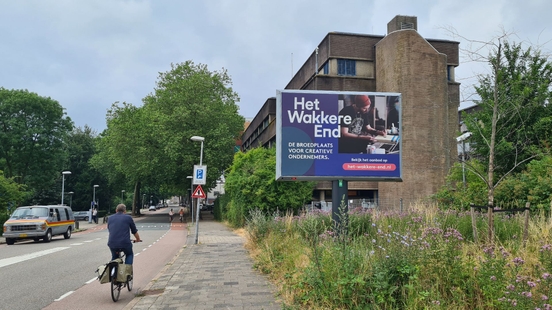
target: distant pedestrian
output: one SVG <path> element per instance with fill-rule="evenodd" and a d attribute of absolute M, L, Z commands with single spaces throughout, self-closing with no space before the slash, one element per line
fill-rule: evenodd
<path fill-rule="evenodd" d="M 172 222 L 174 214 L 173 209 L 170 209 L 169 215 L 170 221 L 171 222 Z"/>
<path fill-rule="evenodd" d="M 97 214 L 97 210 L 98 209 L 94 208 L 92 213 L 92 217 L 95 224 L 96 223 L 97 225 L 98 221 Z"/>

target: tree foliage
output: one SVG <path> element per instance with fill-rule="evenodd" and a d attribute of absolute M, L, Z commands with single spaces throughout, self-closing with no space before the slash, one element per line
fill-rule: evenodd
<path fill-rule="evenodd" d="M 105 184 L 103 174 L 93 168 L 90 162 L 91 159 L 96 152 L 96 145 L 98 138 L 96 132 L 86 125 L 84 128 L 78 127 L 74 128 L 72 132 L 66 137 L 66 150 L 68 158 L 67 169 L 73 173 L 65 178 L 65 193 L 73 192 L 73 194 L 65 198 L 65 203 L 73 208 L 73 210 L 88 210 L 93 197 L 93 184 Z"/>
<path fill-rule="evenodd" d="M 185 177 L 193 174 L 193 166 L 200 163 L 200 143 L 189 140 L 193 136 L 204 136 L 203 165 L 208 165 L 206 190 L 213 185 L 231 163 L 235 145 L 243 128 L 244 118 L 238 114 L 237 95 L 230 87 L 231 81 L 226 71 L 210 72 L 205 65 L 196 65 L 190 61 L 183 63 L 172 65 L 170 71 L 160 74 L 155 91 L 143 99 L 144 105 L 140 108 L 128 103 L 114 103 L 107 116 L 107 129 L 103 132 L 98 146 L 99 152 L 92 161 L 96 169 L 111 169 L 110 178 L 111 182 L 122 176 L 134 189 L 133 211 L 142 195 L 140 191 L 142 186 L 156 189 L 157 194 L 172 192 L 186 193 L 191 181 Z"/>
<path fill-rule="evenodd" d="M 312 200 L 312 192 L 315 186 L 315 182 L 284 182 L 276 181 L 275 174 L 276 159 L 275 148 L 256 148 L 244 153 L 236 153 L 234 161 L 228 172 L 225 185 L 225 195 L 230 196 L 230 201 L 227 206 L 223 206 L 224 217 L 234 226 L 243 226 L 250 210 L 258 209 L 267 214 L 271 214 L 277 211 L 284 213 L 289 211 L 295 214 L 306 204 Z"/>
<path fill-rule="evenodd" d="M 492 46 L 490 54 L 486 59 L 491 69 L 490 74 L 479 76 L 479 84 L 475 88 L 480 99 L 475 100 L 478 108 L 474 113 L 465 113 L 463 117 L 469 131 L 473 133 L 471 141 L 475 157 L 485 164 L 483 170 L 465 163 L 470 170 L 481 178 L 487 184 L 487 205 L 492 208 L 495 204 L 495 189 L 509 173 L 521 171 L 529 161 L 543 154 L 548 152 L 549 138 L 552 128 L 544 128 L 552 114 L 552 109 L 549 104 L 551 92 L 552 72 L 552 66 L 540 52 L 530 48 L 524 49 L 521 44 L 509 43 L 506 35 L 492 42 Z M 493 211 L 489 207 L 489 227 L 493 227 Z M 493 232 L 489 230 L 489 238 Z"/>
<path fill-rule="evenodd" d="M 530 48 L 524 49 L 522 45 L 499 39 L 488 60 L 493 72 L 488 75 L 480 76 L 479 85 L 475 87 L 480 99 L 475 101 L 480 109 L 473 113 L 463 115 L 469 130 L 473 132 L 472 141 L 476 146 L 473 151 L 475 156 L 485 163 L 493 163 L 494 178 L 488 181 L 490 186 L 496 186 L 505 175 L 512 171 L 521 171 L 529 161 L 542 152 L 547 150 L 551 141 L 552 128 L 550 124 L 552 120 L 552 108 L 548 103 L 551 97 L 552 66 L 544 56 Z M 495 134 L 494 139 L 494 148 L 492 139 L 493 129 Z"/>
<path fill-rule="evenodd" d="M 15 182 L 12 178 L 6 178 L 1 170 L 0 172 L 0 214 L 4 214 L 8 211 L 13 211 L 15 207 L 19 206 L 22 201 L 23 201 L 25 193 L 23 189 L 24 186 Z"/>
<path fill-rule="evenodd" d="M 64 108 L 55 100 L 37 95 L 26 90 L 8 90 L 0 87 L 0 167 L 8 178 L 13 178 L 17 183 L 26 185 L 31 194 L 29 203 L 57 203 L 60 194 L 55 185 L 61 178 L 60 172 L 65 168 L 66 156 L 64 141 L 73 126 L 71 119 L 65 115 Z"/>
<path fill-rule="evenodd" d="M 171 65 L 171 70 L 160 74 L 155 92 L 144 98 L 144 106 L 147 110 L 150 118 L 155 125 L 155 131 L 159 140 L 159 148 L 165 156 L 170 168 L 163 171 L 163 178 L 167 183 L 180 190 L 185 190 L 190 187 L 186 177 L 193 174 L 193 166 L 199 164 L 200 150 L 200 143 L 189 140 L 193 136 L 199 136 L 204 137 L 203 164 L 208 166 L 207 173 L 207 187 L 212 187 L 232 162 L 234 151 L 234 147 L 242 132 L 245 120 L 238 112 L 236 101 L 240 99 L 231 87 L 231 80 L 226 70 L 210 72 L 206 65 L 187 62 Z"/>
<path fill-rule="evenodd" d="M 550 212 L 550 205 L 552 201 L 552 156 L 546 156 L 541 159 L 531 161 L 523 172 L 508 177 L 497 187 L 496 194 L 497 200 L 515 202 L 518 207 L 524 206 L 526 202 L 530 203 L 532 209 L 544 210 Z"/>

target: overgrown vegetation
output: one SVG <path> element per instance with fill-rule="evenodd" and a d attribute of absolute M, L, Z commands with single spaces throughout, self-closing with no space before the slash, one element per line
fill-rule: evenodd
<path fill-rule="evenodd" d="M 496 239 L 494 243 L 487 242 L 473 243 L 471 218 L 468 213 L 449 210 L 443 211 L 431 206 L 419 206 L 405 213 L 390 213 L 373 210 L 354 210 L 349 213 L 350 224 L 347 234 L 339 237 L 331 223 L 331 215 L 322 213 L 311 213 L 301 216 L 267 214 L 257 210 L 251 212 L 247 220 L 248 246 L 255 255 L 256 268 L 268 275 L 278 287 L 288 309 L 530 309 L 552 307 L 548 300 L 552 293 L 552 220 L 536 215 L 529 224 L 529 238 L 525 246 L 522 239 L 523 221 L 522 216 L 498 215 L 495 223 Z M 484 214 L 477 217 L 477 229 L 487 229 Z"/>

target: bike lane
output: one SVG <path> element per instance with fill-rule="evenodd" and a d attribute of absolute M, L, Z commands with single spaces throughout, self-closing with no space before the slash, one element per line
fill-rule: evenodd
<path fill-rule="evenodd" d="M 43 309 L 61 310 L 78 309 L 84 310 L 89 309 L 97 310 L 100 309 L 123 309 L 135 296 L 140 294 L 146 285 L 159 274 L 167 266 L 171 265 L 185 245 L 187 237 L 186 223 L 172 223 L 170 230 L 159 239 L 150 243 L 141 251 L 137 252 L 135 245 L 134 272 L 134 278 L 133 289 L 130 293 L 125 287 L 121 292 L 118 302 L 113 302 L 111 298 L 111 287 L 109 283 L 104 284 L 100 284 L 96 277 L 97 273 L 91 273 L 90 281 L 85 284 L 74 292 L 69 292 L 52 303 Z M 109 251 L 106 246 L 106 251 Z"/>

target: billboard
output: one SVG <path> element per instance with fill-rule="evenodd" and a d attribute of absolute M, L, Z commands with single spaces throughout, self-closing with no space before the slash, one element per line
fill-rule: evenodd
<path fill-rule="evenodd" d="M 303 180 L 336 180 L 401 181 L 401 93 L 316 91 L 289 90 L 278 90 L 276 104 L 276 179 L 284 181 Z"/>

